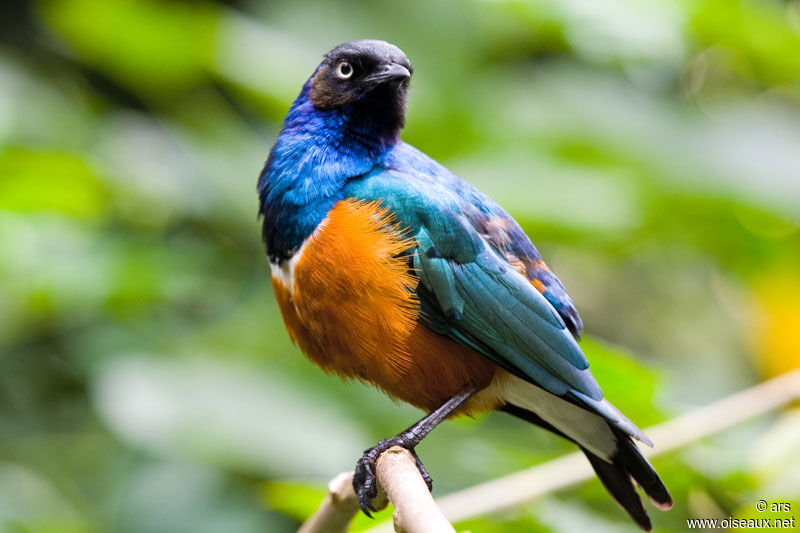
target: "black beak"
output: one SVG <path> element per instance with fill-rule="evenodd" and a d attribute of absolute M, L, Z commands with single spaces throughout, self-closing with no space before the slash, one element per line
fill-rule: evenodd
<path fill-rule="evenodd" d="M 411 72 L 405 66 L 395 63 L 390 63 L 388 64 L 381 65 L 377 71 L 365 77 L 364 81 L 375 86 L 388 82 L 401 82 L 407 80 L 411 77 Z"/>

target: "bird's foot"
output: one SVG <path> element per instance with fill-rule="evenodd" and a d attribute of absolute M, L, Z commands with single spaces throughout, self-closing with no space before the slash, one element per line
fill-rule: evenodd
<path fill-rule="evenodd" d="M 360 508 L 368 517 L 372 517 L 371 512 L 377 511 L 372 503 L 377 495 L 378 489 L 376 474 L 376 461 L 382 453 L 395 446 L 407 449 L 413 456 L 420 474 L 430 490 L 432 490 L 433 481 L 429 473 L 419 458 L 414 448 L 415 443 L 401 434 L 397 436 L 382 440 L 374 447 L 367 450 L 357 462 L 353 479 L 353 487 L 358 499 Z"/>

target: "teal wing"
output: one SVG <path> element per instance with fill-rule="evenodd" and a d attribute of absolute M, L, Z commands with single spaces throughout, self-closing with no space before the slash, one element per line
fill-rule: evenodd
<path fill-rule="evenodd" d="M 522 378 L 560 396 L 572 391 L 595 401 L 602 400 L 602 391 L 588 369 L 589 364 L 563 320 L 544 296 L 535 289 L 532 284 L 486 244 L 469 262 L 458 262 L 444 255 L 427 228 L 421 228 L 416 235 L 417 248 L 413 251 L 413 267 L 420 280 L 418 291 L 422 306 L 421 320 L 430 327 L 476 349 L 499 365 Z"/>
<path fill-rule="evenodd" d="M 553 305 L 476 227 L 475 217 L 509 216 L 484 195 L 442 168 L 409 171 L 390 167 L 376 170 L 351 182 L 347 195 L 366 200 L 378 200 L 391 209 L 401 226 L 415 236 L 415 246 L 409 253 L 409 263 L 420 280 L 417 290 L 421 308 L 419 320 L 433 330 L 469 347 L 514 375 L 551 393 L 593 410 L 636 438 L 648 442 L 647 438 L 611 404 L 603 399 L 602 391 L 589 369 L 589 364 L 565 321 Z"/>

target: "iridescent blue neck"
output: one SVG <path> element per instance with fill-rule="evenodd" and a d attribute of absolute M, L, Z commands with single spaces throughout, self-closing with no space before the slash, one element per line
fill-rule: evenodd
<path fill-rule="evenodd" d="M 284 127 L 271 151 L 259 180 L 258 186 L 261 202 L 260 211 L 264 218 L 263 236 L 271 262 L 278 263 L 289 258 L 327 215 L 334 204 L 342 198 L 342 191 L 348 180 L 366 173 L 381 161 L 383 154 L 399 140 L 399 130 L 379 110 L 360 102 L 344 108 L 332 110 L 318 110 L 309 99 L 310 84 L 306 83 L 285 119 Z"/>

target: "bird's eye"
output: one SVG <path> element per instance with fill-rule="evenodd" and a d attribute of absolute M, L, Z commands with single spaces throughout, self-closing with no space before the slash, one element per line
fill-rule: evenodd
<path fill-rule="evenodd" d="M 338 77 L 342 79 L 347 79 L 351 77 L 354 70 L 350 63 L 346 61 L 342 61 L 338 64 L 336 72 Z"/>

